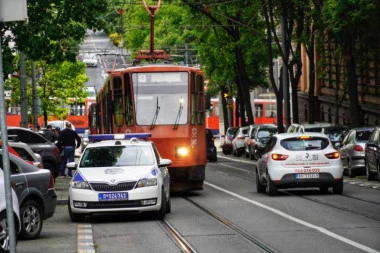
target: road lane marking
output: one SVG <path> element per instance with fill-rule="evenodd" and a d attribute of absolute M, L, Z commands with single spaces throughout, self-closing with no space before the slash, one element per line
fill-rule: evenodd
<path fill-rule="evenodd" d="M 95 253 L 95 249 L 93 239 L 92 229 L 92 225 L 90 224 L 78 224 L 77 229 L 77 235 L 78 233 L 77 240 L 77 252 L 80 253 Z"/>
<path fill-rule="evenodd" d="M 221 191 L 225 193 L 233 196 L 242 200 L 250 203 L 260 207 L 276 214 L 292 221 L 313 229 L 314 229 L 324 234 L 346 243 L 350 245 L 366 252 L 373 253 L 380 253 L 380 251 L 370 248 L 366 246 L 339 235 L 326 229 L 322 227 L 317 226 L 302 220 L 287 214 L 281 211 L 268 206 L 253 200 L 247 198 L 237 194 L 205 181 L 204 184 L 205 184 L 213 188 Z"/>

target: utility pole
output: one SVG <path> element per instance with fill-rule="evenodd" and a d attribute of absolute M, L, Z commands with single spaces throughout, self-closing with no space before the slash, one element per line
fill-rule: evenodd
<path fill-rule="evenodd" d="M 20 52 L 20 73 L 21 93 L 21 122 L 20 126 L 24 128 L 28 128 L 28 112 L 27 93 L 26 74 L 25 54 L 22 52 Z"/>
<path fill-rule="evenodd" d="M 33 100 L 32 105 L 33 122 L 34 124 L 38 124 L 38 114 L 39 112 L 38 107 L 38 103 L 36 79 L 35 62 L 36 61 L 32 61 L 32 102 Z"/>
<path fill-rule="evenodd" d="M 3 159 L 2 163 L 4 174 L 5 195 L 6 201 L 6 211 L 9 235 L 9 253 L 16 253 L 16 240 L 17 240 L 15 228 L 15 224 L 13 210 L 13 205 L 11 185 L 10 178 L 10 168 L 8 148 L 8 140 L 6 120 L 5 104 L 4 93 L 4 83 L 2 55 L 2 51 L 1 47 L 2 41 L 0 36 L 0 124 L 1 138 L 3 143 L 2 147 L 3 151 L 2 155 Z M 0 22 L 4 22 L 23 21 L 27 20 L 27 4 L 25 0 L 0 1 Z"/>
<path fill-rule="evenodd" d="M 286 7 L 282 6 L 281 17 L 281 28 L 282 44 L 282 48 L 283 56 L 284 56 L 282 69 L 283 93 L 284 108 L 285 126 L 285 133 L 291 124 L 290 111 L 290 105 L 289 86 L 289 76 L 287 66 L 289 58 L 289 53 L 287 41 L 289 40 L 287 38 L 285 26 L 287 18 L 287 15 L 285 15 L 285 8 Z"/>

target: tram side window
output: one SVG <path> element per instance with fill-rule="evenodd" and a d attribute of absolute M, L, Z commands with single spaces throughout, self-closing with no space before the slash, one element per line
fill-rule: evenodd
<path fill-rule="evenodd" d="M 122 81 L 120 77 L 116 76 L 113 80 L 113 87 L 114 97 L 113 101 L 114 117 L 115 124 L 117 127 L 121 127 L 123 124 L 123 104 L 122 97 Z"/>
<path fill-rule="evenodd" d="M 276 104 L 268 104 L 270 103 L 266 104 L 265 111 L 265 117 L 275 117 L 276 115 Z"/>
<path fill-rule="evenodd" d="M 260 118 L 263 117 L 263 104 L 255 104 L 255 116 L 256 118 Z"/>
<path fill-rule="evenodd" d="M 125 108 L 126 118 L 125 118 L 127 126 L 131 126 L 134 124 L 133 111 L 132 100 L 131 85 L 129 73 L 126 73 L 124 76 L 125 97 Z"/>
<path fill-rule="evenodd" d="M 191 73 L 191 84 L 190 82 L 191 88 L 191 124 L 196 124 L 203 125 L 204 123 L 204 115 L 205 111 L 204 110 L 205 106 L 204 102 L 203 83 L 203 77 L 200 75 L 195 76 L 195 73 Z"/>
<path fill-rule="evenodd" d="M 204 97 L 203 86 L 204 88 L 203 78 L 201 75 L 197 75 L 196 79 L 196 83 L 197 101 L 197 117 L 198 117 L 197 121 L 199 125 L 204 125 L 205 113 L 204 107 L 205 109 L 204 101 Z"/>
<path fill-rule="evenodd" d="M 191 124 L 196 124 L 196 94 L 195 89 L 196 91 L 195 84 L 195 74 L 193 73 L 191 73 L 190 80 L 190 84 L 191 100 L 191 104 L 190 108 L 191 112 L 191 118 L 190 120 Z"/>

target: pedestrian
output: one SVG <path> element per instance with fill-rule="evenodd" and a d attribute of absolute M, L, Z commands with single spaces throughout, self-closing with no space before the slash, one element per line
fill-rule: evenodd
<path fill-rule="evenodd" d="M 34 124 L 33 127 L 32 131 L 33 130 L 35 132 L 39 133 L 40 129 L 40 126 L 38 124 Z"/>
<path fill-rule="evenodd" d="M 62 130 L 58 138 L 58 142 L 57 145 L 63 152 L 62 163 L 60 171 L 60 175 L 58 178 L 68 177 L 71 178 L 72 176 L 72 171 L 69 167 L 68 169 L 67 176 L 65 173 L 67 162 L 72 162 L 74 161 L 74 157 L 75 149 L 80 147 L 81 141 L 80 137 L 79 136 L 71 127 L 71 123 L 67 122 L 66 123 L 66 129 Z"/>
<path fill-rule="evenodd" d="M 49 140 L 54 143 L 58 140 L 58 136 L 54 130 L 53 132 L 52 125 L 47 125 L 46 130 L 44 134 L 45 138 Z"/>

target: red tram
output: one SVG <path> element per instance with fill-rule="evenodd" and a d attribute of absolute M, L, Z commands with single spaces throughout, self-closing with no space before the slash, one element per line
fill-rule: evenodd
<path fill-rule="evenodd" d="M 256 98 L 252 100 L 254 116 L 255 124 L 276 124 L 277 122 L 276 114 L 277 110 L 276 105 L 276 99 L 260 98 Z M 212 131 L 214 135 L 219 135 L 219 123 L 220 125 L 219 117 L 222 112 L 220 108 L 220 103 L 218 98 L 212 98 L 210 102 L 212 106 L 212 108 L 206 118 L 207 126 Z M 232 122 L 232 126 L 236 126 L 234 122 L 237 122 L 235 118 L 236 116 L 236 107 L 235 102 L 232 105 L 232 112 L 231 114 L 233 118 L 231 121 Z M 240 120 L 237 121 L 240 122 Z"/>
<path fill-rule="evenodd" d="M 197 68 L 167 64 L 150 64 L 111 71 L 109 76 L 103 88 L 97 93 L 97 105 L 90 107 L 89 121 L 91 133 L 105 134 L 120 133 L 151 133 L 149 140 L 154 142 L 162 156 L 173 161 L 169 169 L 171 180 L 171 191 L 202 190 L 205 177 L 205 167 L 207 162 L 206 149 L 204 78 L 201 69 Z"/>

